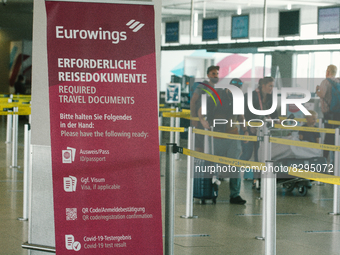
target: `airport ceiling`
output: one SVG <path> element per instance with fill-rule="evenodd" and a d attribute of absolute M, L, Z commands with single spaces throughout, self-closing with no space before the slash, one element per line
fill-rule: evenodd
<path fill-rule="evenodd" d="M 33 0 L 0 0 L 2 4 L 0 4 L 0 30 L 2 30 L 9 40 L 23 40 L 21 39 L 32 40 L 33 9 Z M 236 4 L 234 0 L 194 0 L 194 10 L 200 14 L 212 15 L 224 12 L 236 13 L 237 9 L 240 8 L 243 12 L 247 12 L 247 10 L 256 8 L 263 9 L 264 3 L 265 0 L 238 0 Z M 190 18 L 192 0 L 162 0 L 162 15 L 163 19 L 173 19 L 179 16 Z M 339 4 L 339 0 L 328 0 L 324 1 L 316 0 L 300 0 L 296 1 L 284 0 L 267 0 L 267 5 L 268 9 L 286 9 L 289 5 L 293 8 L 301 8 L 305 6 L 323 6 Z"/>

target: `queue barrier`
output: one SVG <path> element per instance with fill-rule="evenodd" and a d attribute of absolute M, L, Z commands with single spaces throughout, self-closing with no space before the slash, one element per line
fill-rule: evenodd
<path fill-rule="evenodd" d="M 218 163 L 240 167 L 254 167 L 251 169 L 261 171 L 264 169 L 265 163 L 251 161 L 239 160 L 231 158 L 213 155 L 200 152 L 181 147 L 178 147 L 178 152 L 185 155 L 213 162 Z M 340 177 L 330 175 L 321 173 L 307 171 L 303 169 L 288 167 L 288 174 L 294 176 L 306 179 L 323 182 L 329 184 L 340 185 Z M 159 146 L 161 152 L 166 152 L 166 146 Z"/>
<path fill-rule="evenodd" d="M 213 155 L 195 151 L 180 147 L 179 153 L 180 152 L 185 155 L 205 160 L 211 161 L 217 163 L 221 163 L 234 166 L 241 167 L 257 167 L 260 171 L 266 163 L 247 161 L 235 159 Z M 340 177 L 319 173 L 312 173 L 308 171 L 301 169 L 294 169 L 290 167 L 288 170 L 289 174 L 297 177 L 318 181 L 330 184 L 339 185 L 340 183 Z M 310 148 L 314 148 L 323 150 L 336 151 L 340 151 L 340 146 L 323 144 L 291 140 L 280 138 L 274 137 L 270 137 L 269 140 L 272 143 Z M 209 131 L 200 129 L 193 129 L 193 133 L 211 136 L 219 138 L 233 139 L 245 141 L 257 141 L 259 140 L 257 136 L 249 136 L 230 134 L 218 132 Z M 309 129 L 315 129 L 315 132 L 326 132 L 330 133 L 330 129 L 311 128 Z M 303 128 L 301 127 L 291 127 L 288 129 L 300 130 Z M 163 147 L 160 146 L 161 151 L 165 151 L 165 146 Z M 179 128 L 181 129 L 175 132 L 185 132 L 181 130 L 185 128 Z M 281 125 L 275 125 L 276 128 L 281 128 Z M 166 127 L 160 127 L 160 131 L 162 128 L 166 129 Z M 168 132 L 172 129 L 168 127 Z M 336 133 L 332 128 L 333 132 L 331 133 Z"/>
<path fill-rule="evenodd" d="M 334 120 L 333 120 L 317 119 L 316 122 L 319 123 L 321 122 L 334 125 L 340 125 L 340 121 Z M 304 118 L 295 118 L 293 119 L 299 122 L 304 122 L 308 121 Z M 285 117 L 280 116 L 279 119 L 281 120 L 286 119 Z"/>
<path fill-rule="evenodd" d="M 161 131 L 176 132 L 185 132 L 188 130 L 183 127 L 173 127 L 159 126 L 159 130 Z"/>
<path fill-rule="evenodd" d="M 170 112 L 175 111 L 175 108 L 159 108 L 159 111 L 162 112 Z"/>
<path fill-rule="evenodd" d="M 191 117 L 190 112 L 190 110 L 186 109 L 182 109 L 182 111 L 178 113 L 174 112 L 174 110 L 173 108 L 160 108 L 160 111 L 163 111 L 163 117 L 176 117 L 194 120 L 199 121 L 199 118 L 197 117 Z M 332 120 L 317 119 L 316 122 L 319 123 L 321 122 L 330 124 L 335 125 L 340 125 L 340 121 Z M 304 118 L 295 118 L 291 120 L 294 120 L 300 122 L 306 122 L 306 119 Z M 280 116 L 279 119 L 282 120 L 286 120 L 286 117 Z M 289 126 L 288 128 L 284 127 L 282 128 L 285 129 L 289 129 Z M 314 132 L 318 132 L 316 131 L 311 131 Z M 332 131 L 329 131 L 330 134 Z M 327 133 L 328 133 L 328 132 L 324 132 Z"/>
<path fill-rule="evenodd" d="M 335 129 L 327 128 L 322 128 L 310 127 L 298 126 L 292 127 L 288 126 L 284 126 L 277 124 L 275 124 L 274 127 L 280 129 L 292 130 L 297 131 L 318 132 L 317 133 L 323 132 L 321 133 L 328 133 L 333 134 L 335 133 Z"/>
<path fill-rule="evenodd" d="M 235 166 L 240 167 L 257 167 L 261 170 L 266 163 L 262 163 L 249 161 L 240 160 L 208 154 L 180 147 L 179 153 L 180 152 L 185 155 L 190 156 L 201 159 L 211 161 L 217 163 L 221 163 Z M 302 169 L 295 169 L 289 168 L 289 174 L 298 177 L 322 182 L 336 185 L 340 185 L 340 177 L 319 173 L 311 173 L 310 171 L 306 171 Z M 308 142 L 291 140 L 280 138 L 274 137 L 270 137 L 269 140 L 272 143 L 302 147 L 333 151 L 340 151 L 340 146 L 323 144 Z M 193 129 L 193 133 L 211 136 L 219 138 L 233 139 L 245 141 L 256 141 L 261 140 L 256 136 L 248 136 L 240 135 L 209 131 L 200 129 Z M 296 130 L 304 130 L 308 131 L 312 130 L 315 132 L 336 133 L 334 129 L 320 128 L 307 128 L 307 130 L 303 127 L 284 127 L 280 125 L 275 125 L 275 128 L 282 128 Z M 182 127 L 182 129 L 175 132 L 184 132 Z M 160 147 L 163 152 L 165 149 L 165 147 Z M 160 127 L 160 129 L 166 129 L 166 127 Z M 168 127 L 168 131 L 172 129 Z"/>

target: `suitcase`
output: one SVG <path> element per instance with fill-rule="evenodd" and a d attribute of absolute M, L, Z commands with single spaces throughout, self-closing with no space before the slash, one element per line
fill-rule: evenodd
<path fill-rule="evenodd" d="M 205 200 L 212 200 L 213 204 L 216 204 L 216 200 L 218 195 L 218 185 L 212 183 L 212 180 L 211 175 L 208 179 L 207 177 L 207 173 L 201 172 L 195 172 L 195 169 L 194 172 L 194 182 L 193 197 L 199 199 L 201 199 L 201 203 L 205 205 Z M 194 160 L 195 164 L 194 163 L 195 166 L 206 167 L 214 164 L 211 162 L 195 158 Z"/>

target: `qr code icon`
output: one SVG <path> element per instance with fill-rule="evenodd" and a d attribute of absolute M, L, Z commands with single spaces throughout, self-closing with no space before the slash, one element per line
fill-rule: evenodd
<path fill-rule="evenodd" d="M 77 218 L 77 208 L 66 208 L 66 220 L 76 220 Z"/>

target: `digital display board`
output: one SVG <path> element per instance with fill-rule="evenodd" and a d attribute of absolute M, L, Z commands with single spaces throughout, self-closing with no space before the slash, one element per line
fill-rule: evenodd
<path fill-rule="evenodd" d="M 168 43 L 174 43 L 179 42 L 179 22 L 168 22 L 166 23 L 165 34 L 165 42 Z"/>
<path fill-rule="evenodd" d="M 249 38 L 249 15 L 234 15 L 236 16 L 232 16 L 232 20 L 231 37 L 233 39 L 244 39 Z"/>
<path fill-rule="evenodd" d="M 279 36 L 299 36 L 300 34 L 300 10 L 292 10 L 290 11 L 280 11 L 279 14 Z"/>
<path fill-rule="evenodd" d="M 319 7 L 318 10 L 318 34 L 339 34 L 340 32 L 340 6 L 332 6 L 330 7 Z"/>
<path fill-rule="evenodd" d="M 210 40 L 217 40 L 218 36 L 218 18 L 210 18 L 208 19 L 203 19 L 202 32 L 202 39 L 203 41 Z"/>

